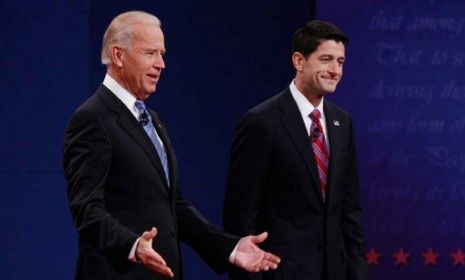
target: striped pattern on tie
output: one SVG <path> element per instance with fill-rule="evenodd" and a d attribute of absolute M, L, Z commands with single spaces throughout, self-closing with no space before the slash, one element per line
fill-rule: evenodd
<path fill-rule="evenodd" d="M 315 156 L 315 159 L 317 164 L 320 182 L 320 191 L 324 202 L 326 200 L 327 184 L 327 179 L 329 162 L 330 156 L 329 150 L 326 144 L 324 133 L 320 122 L 321 114 L 317 108 L 308 116 L 312 119 L 312 123 L 310 129 L 310 138 Z"/>

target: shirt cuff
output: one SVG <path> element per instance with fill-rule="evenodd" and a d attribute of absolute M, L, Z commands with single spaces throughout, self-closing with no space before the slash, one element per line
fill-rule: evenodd
<path fill-rule="evenodd" d="M 131 249 L 129 254 L 128 259 L 134 262 L 138 262 L 138 260 L 136 258 L 135 252 L 139 242 L 140 238 L 140 236 L 134 243 Z"/>
<path fill-rule="evenodd" d="M 229 262 L 232 264 L 234 264 L 234 261 L 236 253 L 239 243 L 240 242 L 238 242 L 231 253 L 229 257 Z"/>

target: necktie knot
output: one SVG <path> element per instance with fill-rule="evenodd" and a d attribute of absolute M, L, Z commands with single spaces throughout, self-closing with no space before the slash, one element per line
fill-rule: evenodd
<path fill-rule="evenodd" d="M 140 114 L 139 117 L 139 122 L 144 126 L 148 124 L 150 120 L 149 119 L 144 102 L 140 100 L 136 100 L 135 104 L 136 110 L 137 108 Z"/>
<path fill-rule="evenodd" d="M 146 110 L 146 108 L 144 102 L 140 100 L 136 100 L 135 102 L 135 106 L 140 112 L 141 110 L 141 112 Z"/>
<path fill-rule="evenodd" d="M 319 110 L 318 109 L 314 109 L 310 114 L 310 119 L 311 117 L 312 121 L 316 121 L 315 122 L 319 120 L 321 118 L 321 114 Z"/>

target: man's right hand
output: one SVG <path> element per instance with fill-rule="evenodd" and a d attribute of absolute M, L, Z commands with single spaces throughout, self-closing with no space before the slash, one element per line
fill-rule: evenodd
<path fill-rule="evenodd" d="M 137 246 L 135 254 L 137 261 L 141 263 L 149 269 L 154 272 L 172 278 L 175 276 L 164 260 L 152 247 L 153 240 L 157 234 L 157 230 L 154 226 L 150 231 L 145 231 L 142 235 Z"/>

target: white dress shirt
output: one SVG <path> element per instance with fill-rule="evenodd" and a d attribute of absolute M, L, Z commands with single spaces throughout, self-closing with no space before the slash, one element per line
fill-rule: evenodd
<path fill-rule="evenodd" d="M 138 99 L 122 86 L 107 73 L 104 79 L 103 84 L 105 86 L 119 99 L 120 99 L 129 110 L 134 116 L 138 121 L 140 115 L 139 110 L 135 106 L 135 102 Z M 163 142 L 159 136 L 157 131 L 155 130 L 158 140 L 161 145 L 166 152 Z"/>
<path fill-rule="evenodd" d="M 314 109 L 318 109 L 321 115 L 320 121 L 323 131 L 325 138 L 326 145 L 329 150 L 329 139 L 327 131 L 326 121 L 325 114 L 323 109 L 324 97 L 322 99 L 319 105 L 316 107 L 303 95 L 295 85 L 294 81 L 292 81 L 289 87 L 292 95 L 297 104 L 299 110 L 303 119 L 307 133 L 310 138 L 310 128 L 313 122 L 309 115 L 313 112 Z"/>

